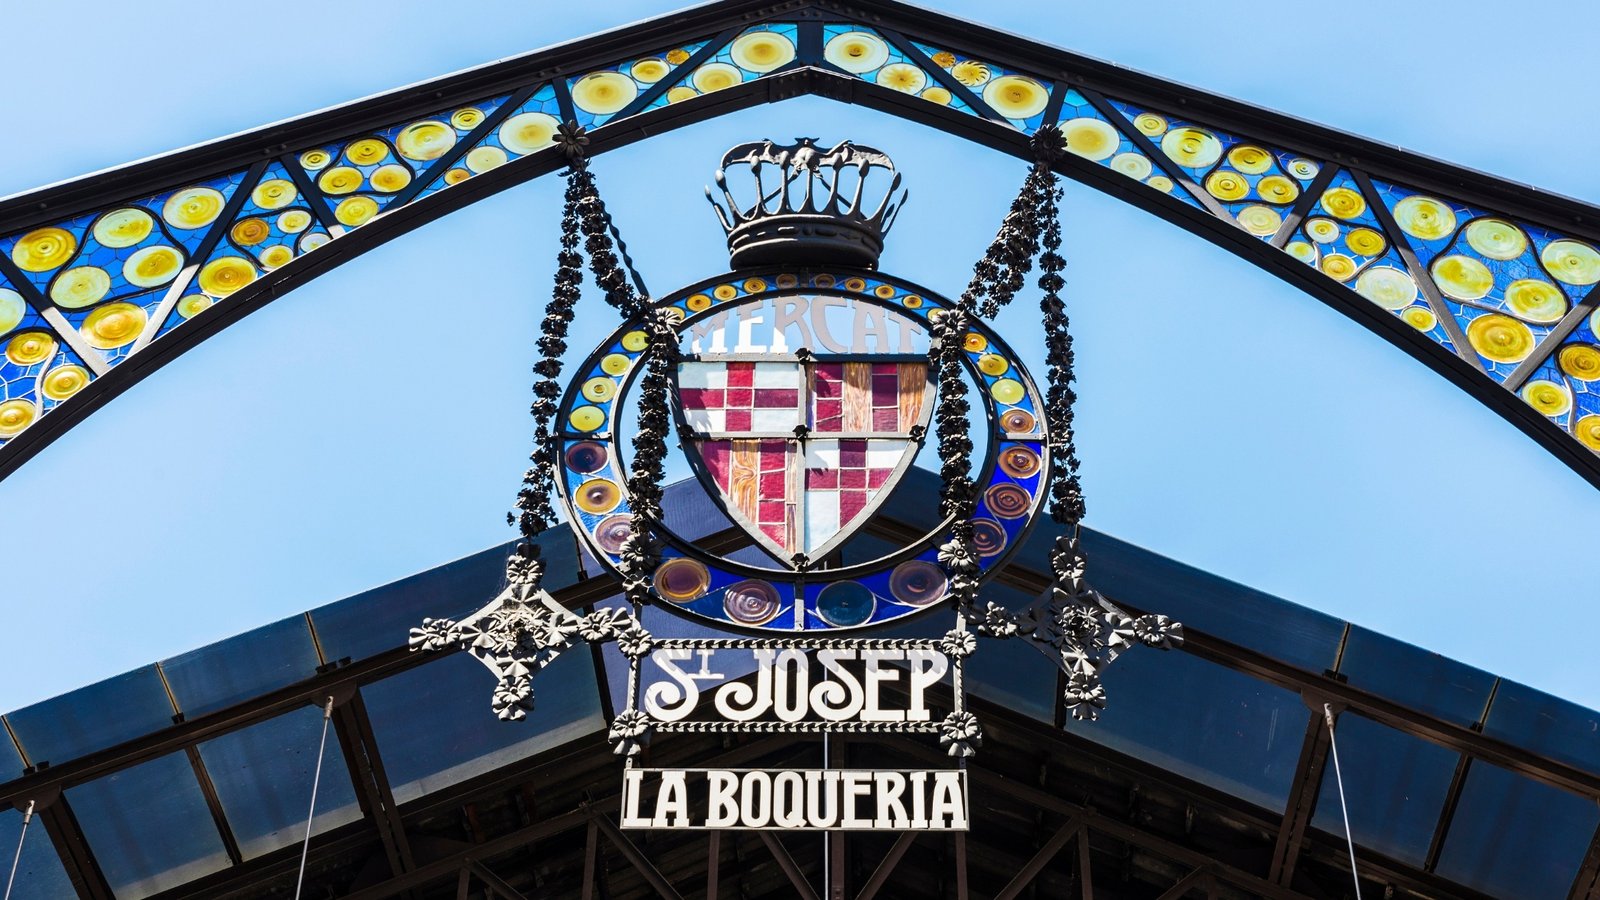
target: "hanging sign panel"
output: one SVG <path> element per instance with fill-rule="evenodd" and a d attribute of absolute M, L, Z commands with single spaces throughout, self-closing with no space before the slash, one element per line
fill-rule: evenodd
<path fill-rule="evenodd" d="M 802 769 L 778 771 L 730 769 L 630 768 L 624 774 L 620 827 L 627 829 L 699 830 L 704 829 L 897 830 L 967 831 L 969 822 L 966 770 Z"/>

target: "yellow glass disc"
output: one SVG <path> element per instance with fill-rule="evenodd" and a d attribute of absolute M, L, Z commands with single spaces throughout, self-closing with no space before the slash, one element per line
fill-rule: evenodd
<path fill-rule="evenodd" d="M 792 61 L 797 53 L 792 41 L 781 33 L 770 31 L 758 31 L 745 34 L 734 40 L 730 48 L 730 58 L 737 65 L 749 71 L 760 73 L 770 72 Z"/>
<path fill-rule="evenodd" d="M 1289 161 L 1286 167 L 1290 174 L 1299 179 L 1307 180 L 1314 178 L 1320 170 L 1320 166 L 1312 160 L 1301 158 L 1296 158 Z"/>
<path fill-rule="evenodd" d="M 1413 306 L 1404 310 L 1401 314 L 1401 319 L 1419 331 L 1430 331 L 1437 323 L 1437 318 L 1431 310 L 1421 306 Z"/>
<path fill-rule="evenodd" d="M 302 168 L 309 172 L 316 172 L 327 166 L 331 161 L 331 156 L 326 150 L 314 149 L 301 154 L 299 161 Z"/>
<path fill-rule="evenodd" d="M 168 224 L 180 229 L 191 230 L 208 225 L 220 215 L 224 206 L 224 198 L 220 192 L 207 187 L 191 187 L 177 192 L 168 198 L 163 207 L 162 217 Z"/>
<path fill-rule="evenodd" d="M 885 299 L 890 299 L 894 297 L 896 293 L 896 289 L 892 286 L 887 284 L 883 284 L 874 289 L 874 294 L 880 298 Z"/>
<path fill-rule="evenodd" d="M 694 88 L 682 85 L 672 87 L 668 92 L 667 97 L 669 104 L 681 102 L 700 95 Z"/>
<path fill-rule="evenodd" d="M 927 88 L 920 94 L 921 98 L 936 104 L 948 106 L 951 102 L 952 96 L 949 90 L 943 87 L 936 86 Z"/>
<path fill-rule="evenodd" d="M 452 186 L 461 183 L 470 178 L 472 173 L 465 169 L 461 168 L 452 168 L 447 171 L 443 177 L 446 186 Z"/>
<path fill-rule="evenodd" d="M 544 113 L 530 112 L 512 116 L 501 125 L 498 132 L 499 141 L 506 151 L 520 156 L 529 154 L 553 145 L 559 124 L 555 117 Z"/>
<path fill-rule="evenodd" d="M 465 159 L 466 166 L 474 173 L 479 173 L 499 167 L 508 161 L 508 157 L 505 151 L 497 147 L 485 145 L 472 150 L 467 153 Z"/>
<path fill-rule="evenodd" d="M 321 232 L 313 232 L 300 237 L 299 246 L 301 253 L 308 253 L 328 243 L 331 239 L 329 235 Z"/>
<path fill-rule="evenodd" d="M 1385 309 L 1396 311 L 1405 309 L 1414 302 L 1418 294 L 1418 287 L 1407 271 L 1388 266 L 1374 266 L 1363 271 L 1356 279 L 1355 288 L 1358 294 Z"/>
<path fill-rule="evenodd" d="M 1291 202 L 1299 196 L 1300 188 L 1295 182 L 1281 175 L 1269 175 L 1260 179 L 1256 188 L 1258 196 L 1264 201 L 1277 204 L 1286 204 Z"/>
<path fill-rule="evenodd" d="M 1220 159 L 1222 152 L 1222 145 L 1216 136 L 1204 130 L 1188 126 L 1182 126 L 1170 130 L 1162 137 L 1161 148 L 1166 155 L 1181 166 L 1196 168 L 1208 167 Z"/>
<path fill-rule="evenodd" d="M 256 277 L 255 268 L 247 261 L 237 256 L 228 256 L 213 260 L 203 267 L 198 277 L 198 285 L 203 292 L 215 297 L 227 296 L 253 282 Z"/>
<path fill-rule="evenodd" d="M 293 251 L 287 245 L 275 245 L 262 251 L 258 257 L 263 267 L 269 270 L 278 268 L 293 260 Z"/>
<path fill-rule="evenodd" d="M 1484 264 L 1473 258 L 1461 255 L 1451 255 L 1433 261 L 1430 270 L 1441 291 L 1447 296 L 1459 300 L 1477 300 L 1487 295 L 1493 287 L 1493 275 Z"/>
<path fill-rule="evenodd" d="M 33 422 L 37 415 L 37 409 L 31 401 L 22 399 L 12 399 L 0 404 L 0 437 L 9 438 L 21 433 Z"/>
<path fill-rule="evenodd" d="M 143 288 L 154 287 L 171 281 L 182 267 L 183 258 L 176 249 L 166 246 L 150 246 L 137 251 L 126 260 L 123 267 L 123 276 L 132 285 Z"/>
<path fill-rule="evenodd" d="M 54 338 L 44 332 L 26 332 L 13 337 L 7 344 L 5 354 L 7 360 L 16 365 L 26 367 L 45 361 L 55 352 L 56 344 Z"/>
<path fill-rule="evenodd" d="M 1169 193 L 1173 190 L 1174 185 L 1171 179 L 1165 176 L 1155 176 L 1148 179 L 1145 184 L 1153 189 L 1163 193 Z"/>
<path fill-rule="evenodd" d="M 365 223 L 378 213 L 379 209 L 377 202 L 370 197 L 364 196 L 354 196 L 341 201 L 334 211 L 335 217 L 340 223 L 350 227 L 357 227 Z"/>
<path fill-rule="evenodd" d="M 90 346 L 105 350 L 118 348 L 133 342 L 143 330 L 148 319 L 145 309 L 131 303 L 119 302 L 104 305 L 92 311 L 81 324 L 80 329 Z"/>
<path fill-rule="evenodd" d="M 653 84 L 669 73 L 671 66 L 662 58 L 646 58 L 634 62 L 630 69 L 630 74 L 638 81 L 645 84 Z"/>
<path fill-rule="evenodd" d="M 1010 405 L 1018 403 L 1026 397 L 1026 392 L 1020 382 L 1009 378 L 1001 378 L 991 386 L 990 391 L 992 398 L 1002 404 Z"/>
<path fill-rule="evenodd" d="M 1520 229 L 1511 223 L 1502 219 L 1482 218 L 1470 222 L 1465 229 L 1465 236 L 1468 243 L 1474 250 L 1486 257 L 1497 260 L 1511 260 L 1520 257 L 1528 246 L 1527 238 Z"/>
<path fill-rule="evenodd" d="M 638 84 L 623 73 L 611 71 L 589 73 L 572 85 L 571 95 L 574 103 L 579 109 L 598 115 L 609 115 L 621 111 L 638 95 Z"/>
<path fill-rule="evenodd" d="M 599 515 L 609 511 L 620 503 L 621 493 L 616 483 L 605 479 L 591 479 L 578 487 L 574 494 L 574 501 L 583 512 Z"/>
<path fill-rule="evenodd" d="M 304 210 L 297 209 L 288 211 L 280 215 L 277 220 L 278 228 L 286 234 L 299 234 L 311 225 L 311 215 Z"/>
<path fill-rule="evenodd" d="M 712 294 L 717 300 L 724 301 L 730 300 L 738 296 L 738 289 L 730 284 L 722 284 L 713 288 Z"/>
<path fill-rule="evenodd" d="M 880 37 L 861 31 L 853 31 L 840 34 L 828 41 L 824 51 L 826 61 L 850 73 L 862 74 L 878 68 L 888 61 L 889 47 Z"/>
<path fill-rule="evenodd" d="M 29 272 L 45 272 L 65 264 L 71 257 L 77 246 L 77 240 L 73 234 L 61 228 L 45 227 L 31 232 L 23 236 L 11 250 L 12 260 L 21 268 Z"/>
<path fill-rule="evenodd" d="M 1150 113 L 1143 113 L 1134 118 L 1133 123 L 1138 130 L 1147 136 L 1154 137 L 1164 134 L 1168 127 L 1168 122 L 1164 117 Z"/>
<path fill-rule="evenodd" d="M 950 67 L 951 74 L 962 84 L 968 87 L 975 87 L 983 85 L 991 79 L 992 73 L 988 65 L 975 60 L 966 60 L 955 64 Z"/>
<path fill-rule="evenodd" d="M 230 236 L 234 242 L 242 246 L 254 246 L 264 241 L 270 234 L 270 226 L 261 218 L 252 217 L 237 221 L 230 230 Z"/>
<path fill-rule="evenodd" d="M 669 51 L 666 55 L 666 59 L 669 64 L 675 65 L 679 65 L 685 62 L 690 58 L 690 54 L 685 50 L 681 48 L 677 48 Z"/>
<path fill-rule="evenodd" d="M 357 166 L 374 165 L 389 155 L 388 146 L 382 141 L 375 138 L 364 138 L 352 142 L 345 148 L 344 155 L 346 160 Z"/>
<path fill-rule="evenodd" d="M 1340 226 L 1332 220 L 1325 218 L 1318 217 L 1307 220 L 1304 226 L 1305 233 L 1313 240 L 1319 243 L 1330 243 L 1338 239 L 1341 232 Z"/>
<path fill-rule="evenodd" d="M 1315 264 L 1317 252 L 1313 245 L 1305 241 L 1295 240 L 1286 245 L 1285 250 L 1291 257 L 1308 264 Z"/>
<path fill-rule="evenodd" d="M 1236 217 L 1238 222 L 1247 232 L 1260 237 L 1269 237 L 1275 234 L 1282 224 L 1282 218 L 1277 211 L 1263 205 L 1250 205 L 1240 210 Z"/>
<path fill-rule="evenodd" d="M 980 352 L 988 348 L 988 340 L 981 335 L 973 332 L 970 332 L 965 335 L 964 342 L 964 349 L 968 352 Z"/>
<path fill-rule="evenodd" d="M 43 394 L 51 400 L 60 401 L 67 399 L 87 385 L 90 380 L 89 372 L 82 366 L 67 363 L 49 371 L 42 380 L 41 389 Z"/>
<path fill-rule="evenodd" d="M 1573 434 L 1579 441 L 1592 450 L 1600 451 L 1600 414 L 1592 414 L 1581 417 L 1573 426 Z"/>
<path fill-rule="evenodd" d="M 954 54 L 947 51 L 940 51 L 929 57 L 933 63 L 941 68 L 948 69 L 957 63 L 957 58 Z"/>
<path fill-rule="evenodd" d="M 832 288 L 836 283 L 836 277 L 830 274 L 823 273 L 813 276 L 812 283 L 815 287 L 822 288 Z"/>
<path fill-rule="evenodd" d="M 1229 163 L 1238 170 L 1246 174 L 1263 174 L 1271 168 L 1272 162 L 1272 155 L 1263 148 L 1252 145 L 1240 145 L 1229 150 L 1227 155 Z"/>
<path fill-rule="evenodd" d="M 192 294 L 181 298 L 177 305 L 177 310 L 182 318 L 188 319 L 211 306 L 214 301 L 204 294 Z"/>
<path fill-rule="evenodd" d="M 5 288 L 0 288 L 0 334 L 6 333 L 17 327 L 22 321 L 26 315 L 27 309 L 26 303 L 18 292 Z"/>
<path fill-rule="evenodd" d="M 1039 114 L 1045 109 L 1049 99 L 1049 91 L 1041 82 L 1024 76 L 1004 75 L 989 82 L 983 90 L 983 99 L 995 111 L 1006 118 L 1027 119 Z"/>
<path fill-rule="evenodd" d="M 1568 309 L 1567 299 L 1559 288 L 1547 282 L 1536 279 L 1520 279 L 1513 282 L 1506 288 L 1505 295 L 1506 305 L 1515 313 L 1524 318 L 1543 323 L 1553 323 L 1559 321 Z"/>
<path fill-rule="evenodd" d="M 1600 381 L 1600 347 L 1587 344 L 1573 344 L 1563 347 L 1558 354 L 1558 365 L 1564 373 L 1575 379 L 1587 382 Z"/>
<path fill-rule="evenodd" d="M 265 210 L 274 210 L 284 207 L 295 200 L 298 193 L 293 183 L 286 179 L 269 179 L 256 187 L 252 193 L 252 200 L 256 205 Z"/>
<path fill-rule="evenodd" d="M 726 63 L 711 62 L 696 69 L 691 79 L 695 89 L 702 93 L 709 93 L 728 88 L 741 83 L 744 77 L 738 68 Z"/>
<path fill-rule="evenodd" d="M 1331 215 L 1341 219 L 1352 219 L 1362 214 L 1366 208 L 1366 201 L 1356 190 L 1344 187 L 1335 187 L 1325 192 L 1320 200 L 1321 207 Z"/>
<path fill-rule="evenodd" d="M 1401 229 L 1408 234 L 1426 240 L 1436 240 L 1447 236 L 1454 231 L 1456 223 L 1455 213 L 1448 205 L 1431 197 L 1415 195 L 1400 200 L 1393 209 L 1394 218 Z"/>
<path fill-rule="evenodd" d="M 913 309 L 920 308 L 924 302 L 920 296 L 914 295 L 908 295 L 901 298 L 900 302 L 904 307 Z"/>
<path fill-rule="evenodd" d="M 639 352 L 644 350 L 648 343 L 648 337 L 647 333 L 641 330 L 626 332 L 621 340 L 622 347 L 627 350 L 633 352 Z"/>
<path fill-rule="evenodd" d="M 687 308 L 692 312 L 698 312 L 709 308 L 712 302 L 710 297 L 704 294 L 696 294 L 687 298 L 686 303 Z"/>
<path fill-rule="evenodd" d="M 364 178 L 362 174 L 358 169 L 347 166 L 338 166 L 325 171 L 318 179 L 318 185 L 325 193 L 336 196 L 352 193 L 362 185 Z"/>
<path fill-rule="evenodd" d="M 1590 285 L 1600 281 L 1600 254 L 1591 245 L 1571 240 L 1556 240 L 1546 246 L 1540 257 L 1547 270 L 1558 280 L 1571 285 Z"/>
<path fill-rule="evenodd" d="M 50 298 L 56 305 L 70 309 L 83 308 L 99 301 L 110 291 L 110 275 L 105 270 L 91 266 L 80 266 L 66 270 L 56 277 L 50 287 Z"/>
<path fill-rule="evenodd" d="M 378 191 L 390 193 L 400 190 L 409 184 L 412 179 L 412 172 L 404 165 L 391 163 L 381 166 L 372 173 L 370 180 L 373 187 Z"/>
<path fill-rule="evenodd" d="M 477 127 L 484 120 L 484 114 L 481 109 L 474 107 L 466 107 L 453 112 L 450 121 L 451 126 L 459 131 L 469 131 Z"/>
<path fill-rule="evenodd" d="M 624 354 L 614 353 L 603 357 L 600 364 L 601 370 L 610 375 L 619 376 L 626 372 L 631 364 L 631 358 Z"/>
<path fill-rule="evenodd" d="M 1564 415 L 1572 408 L 1572 397 L 1565 387 L 1549 380 L 1537 379 L 1528 382 L 1520 393 L 1526 402 L 1545 416 L 1554 417 Z"/>
<path fill-rule="evenodd" d="M 1322 259 L 1320 267 L 1323 272 L 1338 281 L 1347 281 L 1355 274 L 1356 264 L 1351 258 L 1342 254 L 1330 254 Z"/>
<path fill-rule="evenodd" d="M 604 413 L 597 407 L 586 405 L 575 408 L 569 416 L 569 423 L 577 432 L 592 432 L 601 428 L 605 422 Z"/>
<path fill-rule="evenodd" d="M 787 273 L 781 273 L 776 278 L 776 284 L 778 288 L 783 289 L 793 288 L 799 284 L 799 278 L 795 274 Z"/>
<path fill-rule="evenodd" d="M 996 354 L 985 354 L 978 359 L 978 369 L 986 375 L 997 376 L 1004 374 L 1010 367 L 1009 362 L 1003 357 Z"/>
<path fill-rule="evenodd" d="M 1371 228 L 1363 227 L 1358 227 L 1352 229 L 1346 237 L 1346 244 L 1356 255 L 1371 257 L 1381 255 L 1387 248 L 1387 241 L 1381 233 Z"/>
<path fill-rule="evenodd" d="M 909 94 L 917 94 L 926 87 L 928 80 L 926 73 L 916 66 L 904 63 L 892 63 L 885 66 L 879 71 L 875 80 L 877 84 Z"/>
<path fill-rule="evenodd" d="M 745 292 L 753 294 L 762 292 L 767 289 L 767 284 L 764 279 L 756 278 L 752 278 L 744 281 L 742 285 Z"/>
<path fill-rule="evenodd" d="M 139 208 L 121 208 L 106 214 L 96 221 L 92 229 L 96 241 L 105 247 L 116 249 L 134 246 L 146 238 L 153 229 L 154 221 L 150 214 Z"/>
<path fill-rule="evenodd" d="M 859 292 L 866 289 L 867 284 L 864 279 L 857 277 L 853 277 L 843 281 L 843 286 L 846 290 L 854 292 Z"/>
<path fill-rule="evenodd" d="M 1205 180 L 1205 188 L 1212 195 L 1225 202 L 1230 202 L 1242 199 L 1249 194 L 1250 186 L 1247 180 L 1237 173 L 1220 169 L 1208 175 Z"/>
<path fill-rule="evenodd" d="M 584 397 L 595 402 L 605 402 L 611 400 L 616 395 L 616 382 L 610 378 L 602 377 L 597 377 L 586 380 L 581 390 Z"/>
<path fill-rule="evenodd" d="M 1521 322 L 1503 315 L 1489 314 L 1474 319 L 1467 327 L 1467 338 L 1474 350 L 1484 357 L 1496 362 L 1509 363 L 1520 362 L 1532 352 L 1535 341 L 1531 330 Z"/>
<path fill-rule="evenodd" d="M 1153 170 L 1152 165 L 1148 159 L 1139 153 L 1130 151 L 1118 154 L 1112 158 L 1109 164 L 1112 169 L 1135 180 L 1142 180 L 1150 175 Z"/>
<path fill-rule="evenodd" d="M 1059 126 L 1066 141 L 1067 149 L 1075 154 L 1094 161 L 1104 160 L 1116 153 L 1120 144 L 1120 136 L 1113 126 L 1102 120 L 1090 117 L 1081 117 L 1067 121 Z M 1136 154 L 1123 154 L 1142 161 L 1143 157 Z M 1146 160 L 1145 169 L 1147 175 L 1149 167 Z"/>

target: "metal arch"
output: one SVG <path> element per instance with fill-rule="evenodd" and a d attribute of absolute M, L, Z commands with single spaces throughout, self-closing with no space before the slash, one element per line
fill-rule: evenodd
<path fill-rule="evenodd" d="M 491 116 L 498 122 L 533 88 L 553 83 L 563 113 L 572 112 L 568 79 L 681 44 L 712 41 L 668 78 L 677 81 L 737 30 L 766 21 L 798 22 L 799 59 L 767 75 L 680 103 L 642 110 L 665 91 L 659 85 L 591 132 L 591 154 L 621 147 L 658 133 L 754 105 L 809 94 L 864 105 L 934 127 L 1018 157 L 1028 158 L 1027 132 L 1010 124 L 913 44 L 933 44 L 1049 83 L 1052 100 L 1035 128 L 1054 123 L 1067 90 L 1075 90 L 1181 191 L 1192 179 L 1108 104 L 1108 97 L 1190 121 L 1265 147 L 1305 155 L 1324 166 L 1268 241 L 1241 230 L 1213 197 L 1196 188 L 1186 201 L 1150 189 L 1110 168 L 1073 155 L 1057 165 L 1061 173 L 1166 219 L 1243 257 L 1346 314 L 1434 369 L 1507 419 L 1599 488 L 1600 456 L 1514 393 L 1600 303 L 1600 292 L 1571 296 L 1570 309 L 1503 384 L 1485 375 L 1482 362 L 1457 339 L 1454 352 L 1335 281 L 1278 250 L 1312 207 L 1312 193 L 1327 187 L 1329 169 L 1347 172 L 1371 199 L 1375 180 L 1434 195 L 1572 238 L 1600 244 L 1600 208 L 1448 164 L 998 32 L 892 0 L 719 1 L 702 7 L 446 77 L 365 101 L 64 184 L 0 200 L 0 240 L 199 180 L 249 171 L 241 192 L 260 177 L 262 159 L 281 161 L 304 189 L 313 183 L 291 163 L 299 150 L 339 143 L 489 97 L 516 97 Z M 544 149 L 410 203 L 422 191 L 415 184 L 381 215 L 256 280 L 203 314 L 133 353 L 0 448 L 1 479 L 77 422 L 149 373 L 267 301 L 399 235 L 479 200 L 562 167 L 558 151 Z M 892 47 L 971 107 L 971 115 L 848 75 L 822 59 L 824 22 L 875 29 Z M 24 295 L 67 346 L 80 344 L 66 319 L 5 255 L 0 255 L 0 277 Z M 1406 268 L 1454 338 L 1460 333 L 1427 273 L 1399 233 L 1390 231 Z M 232 220 L 224 216 L 202 241 L 213 246 Z M 437 179 L 448 162 L 420 170 L 418 181 Z M 309 189 L 306 200 L 325 215 L 322 193 Z M 1371 205 L 1390 229 L 1394 218 L 1380 202 Z"/>

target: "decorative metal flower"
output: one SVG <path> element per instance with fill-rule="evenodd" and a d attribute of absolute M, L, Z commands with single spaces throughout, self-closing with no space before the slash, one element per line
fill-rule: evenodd
<path fill-rule="evenodd" d="M 958 660 L 964 658 L 977 650 L 977 638 L 969 631 L 953 629 L 945 634 L 940 642 L 940 648 L 947 656 Z"/>
<path fill-rule="evenodd" d="M 614 752 L 618 755 L 631 756 L 637 754 L 640 748 L 640 740 L 651 730 L 651 723 L 648 716 L 640 710 L 628 710 L 617 715 L 608 732 L 608 738 L 614 745 Z"/>
<path fill-rule="evenodd" d="M 973 756 L 982 740 L 982 728 L 976 716 L 966 711 L 950 713 L 940 724 L 940 745 L 946 747 L 948 755 L 963 758 Z"/>
<path fill-rule="evenodd" d="M 620 650 L 631 659 L 641 658 L 650 652 L 654 644 L 652 636 L 638 623 L 634 621 L 617 634 L 617 642 Z"/>

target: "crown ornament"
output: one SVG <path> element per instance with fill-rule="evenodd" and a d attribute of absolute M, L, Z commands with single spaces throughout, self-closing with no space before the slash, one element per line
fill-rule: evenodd
<path fill-rule="evenodd" d="M 909 193 L 901 189 L 901 178 L 888 154 L 844 140 L 831 148 L 821 148 L 813 138 L 797 138 L 794 144 L 782 145 L 766 140 L 737 145 L 726 153 L 714 178 L 724 200 L 720 204 L 709 186 L 705 192 L 726 233 L 732 268 L 780 264 L 828 264 L 875 268 L 887 233 Z M 743 167 L 751 180 L 738 192 L 749 199 L 741 201 L 729 187 L 728 174 Z"/>

